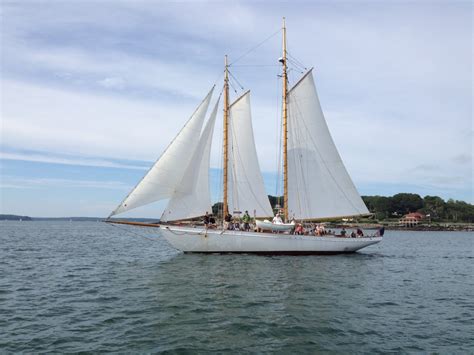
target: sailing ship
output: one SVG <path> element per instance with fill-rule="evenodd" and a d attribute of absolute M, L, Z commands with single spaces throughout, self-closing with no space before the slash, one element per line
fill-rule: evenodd
<path fill-rule="evenodd" d="M 196 109 L 182 129 L 147 173 L 110 215 L 108 222 L 143 225 L 143 223 L 130 223 L 111 220 L 111 217 L 160 200 L 169 199 L 158 226 L 161 235 L 175 248 L 184 252 L 209 253 L 315 254 L 349 253 L 382 241 L 381 237 L 346 238 L 334 236 L 294 235 L 290 232 L 280 233 L 274 231 L 288 229 L 281 225 L 259 232 L 227 229 L 223 220 L 220 228 L 212 229 L 203 226 L 181 225 L 175 222 L 201 217 L 212 210 L 211 203 L 209 169 L 212 138 L 219 105 L 220 95 L 210 112 L 207 122 L 203 127 L 214 89 L 213 87 Z M 282 56 L 279 60 L 282 66 L 282 138 L 283 172 L 283 200 L 282 213 L 284 220 L 309 221 L 368 215 L 368 211 L 346 169 L 329 132 L 317 93 L 311 68 L 290 88 L 288 84 L 288 72 L 285 19 L 283 19 L 282 33 L 283 41 Z M 270 223 L 261 220 L 273 217 L 273 211 L 266 192 L 257 156 L 252 124 L 250 90 L 231 102 L 229 96 L 229 63 L 225 55 L 223 95 L 223 218 L 231 211 L 252 211 L 258 226 Z"/>

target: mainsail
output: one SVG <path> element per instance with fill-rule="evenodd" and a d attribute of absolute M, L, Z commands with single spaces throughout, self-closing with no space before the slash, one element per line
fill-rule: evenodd
<path fill-rule="evenodd" d="M 230 106 L 229 131 L 229 145 L 230 149 L 229 160 L 229 208 L 230 212 L 248 210 L 249 214 L 253 215 L 254 211 L 257 217 L 265 217 L 273 215 L 271 206 L 267 195 L 265 191 L 264 182 L 260 170 L 254 139 L 250 106 L 250 91 L 247 91 Z"/>
<path fill-rule="evenodd" d="M 213 87 L 178 134 L 165 151 L 139 183 L 110 215 L 111 216 L 160 200 L 170 198 L 173 194 L 177 185 L 181 180 L 188 166 L 192 156 L 191 152 L 195 151 L 200 139 L 202 127 L 212 94 L 214 87 Z"/>
<path fill-rule="evenodd" d="M 298 219 L 313 219 L 360 215 L 369 213 L 346 170 L 328 129 L 320 104 L 311 70 L 288 92 L 288 200 L 289 218 L 294 217 Z"/>
<path fill-rule="evenodd" d="M 192 218 L 202 216 L 207 212 L 211 213 L 212 209 L 209 188 L 209 165 L 213 131 L 218 109 L 219 100 L 218 100 L 203 131 L 198 145 L 192 156 L 191 160 L 180 183 L 176 187 L 174 193 L 161 217 L 161 221 L 169 221 Z"/>

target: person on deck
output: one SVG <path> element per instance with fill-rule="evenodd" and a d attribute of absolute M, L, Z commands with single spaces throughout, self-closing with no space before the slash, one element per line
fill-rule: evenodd
<path fill-rule="evenodd" d="M 244 226 L 243 227 L 245 231 L 249 231 L 250 230 L 250 226 L 249 224 L 251 220 L 251 217 L 249 215 L 247 210 L 246 209 L 244 216 L 243 215 L 242 220 L 244 224 Z"/>
<path fill-rule="evenodd" d="M 214 216 L 211 215 L 209 218 L 209 228 L 211 228 L 215 229 L 216 227 L 216 218 L 215 220 Z"/>
<path fill-rule="evenodd" d="M 324 227 L 322 225 L 318 224 L 317 226 L 316 224 L 316 233 L 314 233 L 318 236 L 322 236 L 324 233 Z"/>
<path fill-rule="evenodd" d="M 229 230 L 233 229 L 233 223 L 231 223 L 232 221 L 232 215 L 229 213 L 225 216 L 224 221 L 224 228 Z"/>
<path fill-rule="evenodd" d="M 209 225 L 210 221 L 210 217 L 208 213 L 209 212 L 206 212 L 204 217 L 203 220 L 204 224 L 206 228 L 207 229 Z"/>
<path fill-rule="evenodd" d="M 346 237 L 346 233 L 347 233 L 344 227 L 343 227 L 340 233 L 341 237 Z"/>
<path fill-rule="evenodd" d="M 363 237 L 364 235 L 363 231 L 359 228 L 357 230 L 357 237 Z"/>
<path fill-rule="evenodd" d="M 295 229 L 295 233 L 293 234 L 298 235 L 304 235 L 304 229 L 302 225 L 303 224 L 298 224 Z"/>
<path fill-rule="evenodd" d="M 283 224 L 282 218 L 281 217 L 279 213 L 277 213 L 275 217 L 273 219 L 272 223 L 277 224 Z"/>
<path fill-rule="evenodd" d="M 383 226 L 379 228 L 378 228 L 375 234 L 375 237 L 383 237 L 385 231 L 385 227 Z"/>

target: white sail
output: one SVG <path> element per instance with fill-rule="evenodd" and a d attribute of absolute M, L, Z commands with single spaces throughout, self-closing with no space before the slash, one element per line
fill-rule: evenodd
<path fill-rule="evenodd" d="M 255 211 L 256 217 L 265 217 L 273 215 L 271 206 L 265 190 L 264 183 L 261 173 L 258 160 L 254 139 L 250 106 L 250 93 L 248 90 L 230 106 L 229 119 L 229 163 L 228 167 L 229 171 L 229 212 L 238 211 L 243 212 L 247 210 L 252 217 Z"/>
<path fill-rule="evenodd" d="M 320 104 L 311 70 L 288 92 L 288 202 L 289 216 L 299 219 L 312 219 L 359 215 L 369 213 L 346 170 L 328 129 Z"/>
<path fill-rule="evenodd" d="M 112 213 L 111 216 L 157 201 L 168 198 L 172 196 L 177 184 L 180 182 L 191 159 L 192 154 L 195 150 L 199 141 L 203 123 L 211 98 L 214 86 L 175 138 L 148 172 L 138 184 Z"/>
<path fill-rule="evenodd" d="M 210 192 L 209 191 L 209 167 L 212 139 L 219 101 L 217 101 L 208 121 L 203 131 L 198 145 L 192 156 L 191 160 L 180 183 L 176 187 L 174 193 L 161 217 L 161 221 L 169 221 L 192 218 L 204 215 L 207 212 L 212 213 Z"/>

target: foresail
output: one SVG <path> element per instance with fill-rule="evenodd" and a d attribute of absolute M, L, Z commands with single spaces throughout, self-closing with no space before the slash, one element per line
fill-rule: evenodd
<path fill-rule="evenodd" d="M 271 206 L 265 190 L 263 178 L 261 173 L 256 150 L 253 131 L 250 104 L 250 92 L 248 91 L 230 106 L 229 133 L 229 146 L 230 150 L 229 157 L 229 211 L 248 211 L 253 216 L 255 210 L 256 217 L 265 217 L 273 215 Z"/>
<path fill-rule="evenodd" d="M 175 189 L 174 193 L 161 217 L 161 221 L 169 221 L 192 218 L 204 215 L 207 212 L 212 213 L 211 201 L 209 189 L 209 164 L 212 139 L 219 101 L 218 100 L 203 131 L 198 145 L 194 153 L 182 179 Z"/>
<path fill-rule="evenodd" d="M 345 167 L 329 132 L 320 104 L 311 70 L 288 92 L 288 200 L 289 218 L 294 217 L 298 219 L 313 219 L 360 215 L 369 213 L 350 177 Z"/>
<path fill-rule="evenodd" d="M 191 159 L 191 154 L 196 148 L 198 144 L 204 119 L 209 105 L 214 87 L 213 87 L 178 134 L 157 161 L 138 184 L 115 210 L 111 214 L 111 216 L 157 201 L 168 198 L 172 196 L 177 184 L 180 182 Z"/>

